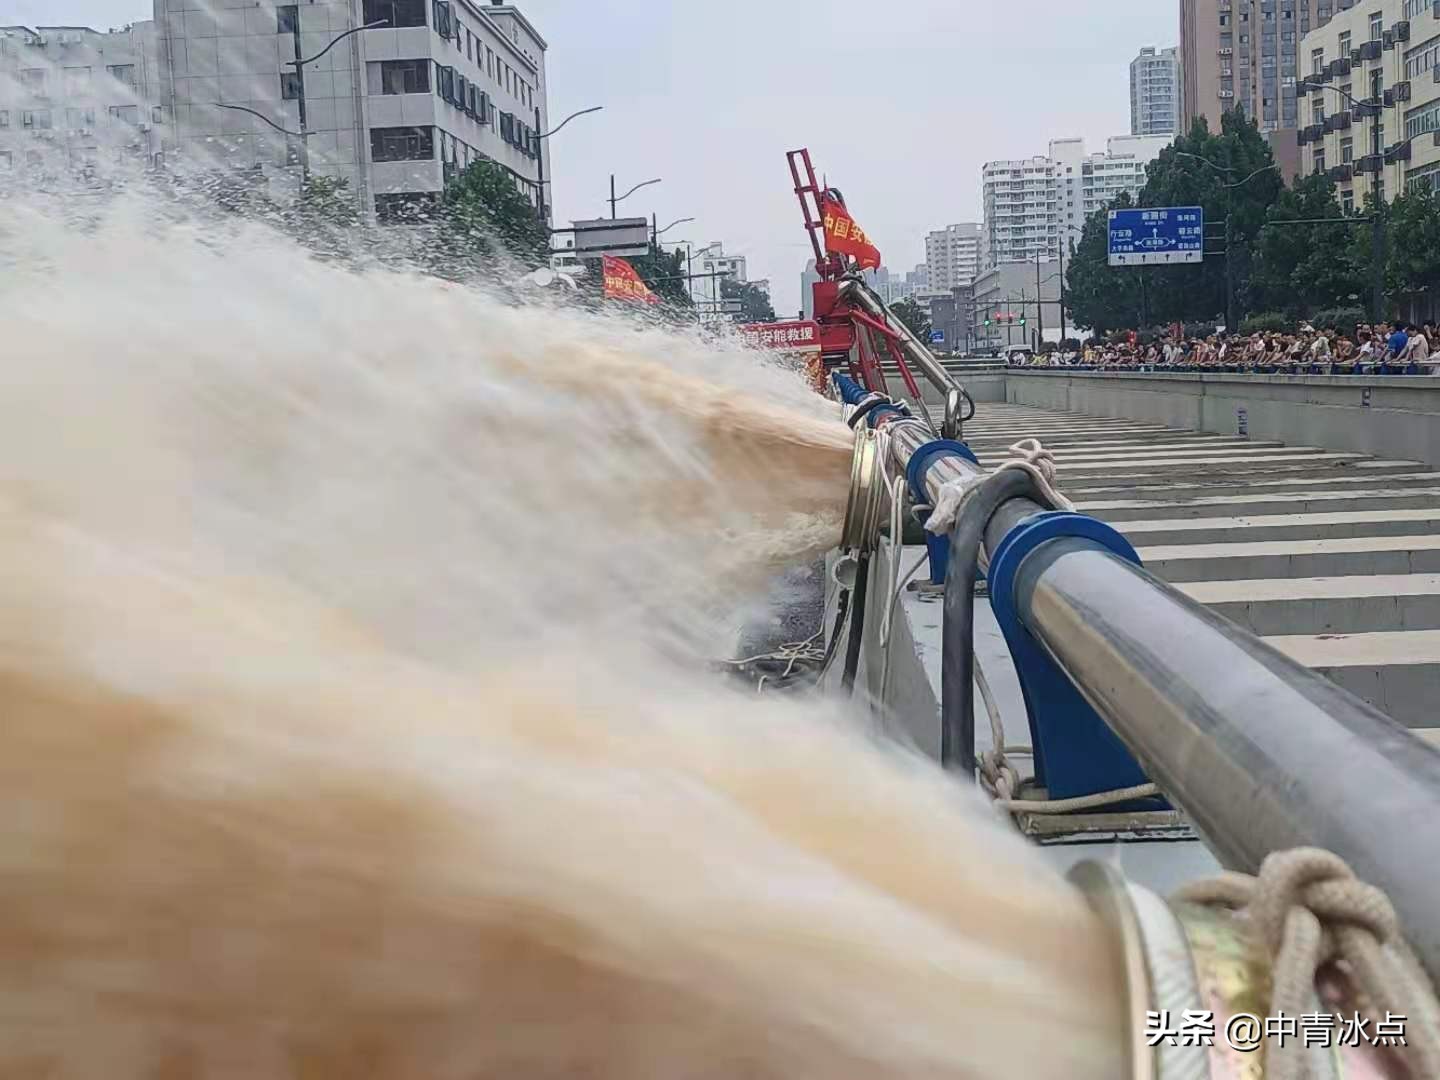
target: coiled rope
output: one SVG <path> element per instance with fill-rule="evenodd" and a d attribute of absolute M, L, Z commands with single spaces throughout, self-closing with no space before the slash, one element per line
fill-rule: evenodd
<path fill-rule="evenodd" d="M 1349 980 L 1362 1014 L 1387 1013 L 1419 1021 L 1406 1029 L 1405 1057 L 1414 1077 L 1440 1078 L 1440 1011 L 1431 981 L 1402 937 L 1395 911 L 1384 892 L 1357 879 L 1350 867 L 1335 854 L 1320 849 L 1302 848 L 1272 854 L 1263 861 L 1258 876 L 1229 872 L 1181 888 L 1171 901 L 1220 906 L 1246 913 L 1260 941 L 1273 957 L 1271 1016 L 1300 1017 L 1313 999 L 1317 971 L 1337 961 Z M 1304 1080 L 1309 1073 L 1304 1048 L 1299 1040 L 1267 1042 L 1265 1080 Z"/>

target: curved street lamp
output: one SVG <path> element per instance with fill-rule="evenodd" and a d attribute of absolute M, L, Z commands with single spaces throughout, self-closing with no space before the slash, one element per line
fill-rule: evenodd
<path fill-rule="evenodd" d="M 610 182 L 610 193 L 611 217 L 613 221 L 616 217 L 616 206 L 618 202 L 622 201 L 641 188 L 662 182 L 662 178 L 656 178 L 639 183 L 621 195 L 617 197 L 615 193 L 615 176 L 611 173 Z"/>

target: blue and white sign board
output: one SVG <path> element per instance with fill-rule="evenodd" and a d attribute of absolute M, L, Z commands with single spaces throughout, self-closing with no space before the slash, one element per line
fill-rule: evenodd
<path fill-rule="evenodd" d="M 943 330 L 935 329 L 930 330 L 930 344 L 943 344 L 945 341 L 945 334 Z"/>
<path fill-rule="evenodd" d="M 1169 208 L 1113 210 L 1109 212 L 1108 245 L 1108 261 L 1111 266 L 1159 265 L 1204 262 L 1204 216 L 1202 207 Z"/>

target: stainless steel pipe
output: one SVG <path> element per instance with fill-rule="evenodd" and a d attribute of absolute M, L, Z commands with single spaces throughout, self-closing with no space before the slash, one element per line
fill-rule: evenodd
<path fill-rule="evenodd" d="M 1348 861 L 1360 878 L 1388 892 L 1410 941 L 1432 978 L 1440 979 L 1440 835 L 1433 823 L 1440 810 L 1440 753 L 1388 717 L 1137 567 L 1091 541 L 1068 538 L 1043 543 L 1022 562 L 1014 584 L 1018 616 L 1164 792 L 1185 810 L 1223 864 L 1253 874 L 1269 852 L 1308 845 L 1328 849 Z"/>
<path fill-rule="evenodd" d="M 1093 541 L 1065 537 L 1044 543 L 1024 559 L 1015 580 L 1015 607 L 1022 622 L 1168 796 L 1188 813 L 1218 858 L 1232 868 L 1254 873 L 1270 852 L 1304 846 L 1327 848 L 1346 860 L 1360 877 L 1390 894 L 1410 940 L 1432 978 L 1440 982 L 1440 832 L 1432 824 L 1440 809 L 1440 751 L 1416 738 L 1399 723 Z M 895 420 L 884 425 L 891 446 L 887 468 L 903 473 L 913 456 L 932 436 L 915 420 Z M 932 504 L 944 483 L 976 477 L 984 470 L 956 455 L 935 459 L 923 479 Z M 986 534 L 986 548 L 993 552 L 1011 529 L 1042 509 L 1029 499 L 1013 499 L 994 514 Z"/>

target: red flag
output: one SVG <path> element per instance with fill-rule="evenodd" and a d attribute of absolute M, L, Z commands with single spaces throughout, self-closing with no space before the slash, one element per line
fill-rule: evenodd
<path fill-rule="evenodd" d="M 630 263 L 625 259 L 604 254 L 602 261 L 603 294 L 606 298 L 625 299 L 641 301 L 648 303 L 656 303 L 660 300 L 647 286 Z"/>
<path fill-rule="evenodd" d="M 829 194 L 820 197 L 820 207 L 823 220 L 826 250 L 830 253 L 854 256 L 860 269 L 877 268 L 881 266 L 881 256 L 878 250 L 840 202 Z"/>

